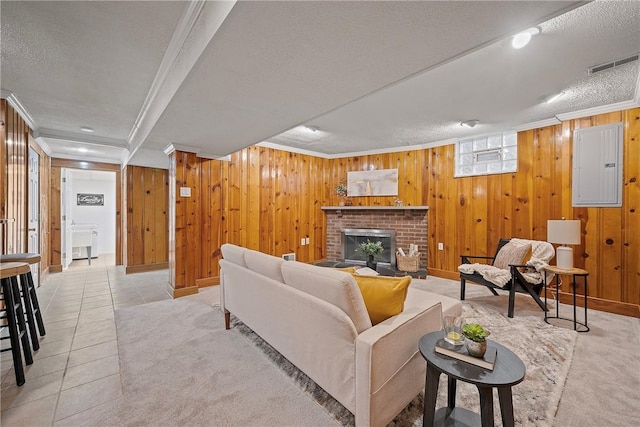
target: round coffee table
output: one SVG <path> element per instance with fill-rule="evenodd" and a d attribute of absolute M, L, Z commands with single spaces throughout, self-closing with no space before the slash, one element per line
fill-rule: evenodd
<path fill-rule="evenodd" d="M 514 427 L 514 418 L 512 396 L 512 386 L 523 381 L 526 370 L 524 365 L 520 358 L 507 348 L 493 341 L 488 340 L 488 347 L 496 347 L 497 355 L 493 371 L 488 370 L 435 352 L 434 347 L 438 340 L 443 338 L 444 331 L 436 331 L 423 336 L 419 342 L 420 352 L 427 362 L 427 368 L 424 401 L 424 411 L 423 426 L 443 425 L 447 426 L 460 425 L 476 425 L 480 422 L 483 427 L 494 426 L 493 395 L 493 387 L 497 388 L 499 397 L 503 427 Z M 456 384 L 458 380 L 473 384 L 479 389 L 481 415 L 477 414 L 465 409 L 455 407 Z M 446 374 L 448 378 L 448 407 L 435 410 L 436 400 L 438 392 L 439 379 L 441 374 Z"/>

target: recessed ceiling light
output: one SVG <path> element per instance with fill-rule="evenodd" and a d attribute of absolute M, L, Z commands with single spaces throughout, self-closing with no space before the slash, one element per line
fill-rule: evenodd
<path fill-rule="evenodd" d="M 460 123 L 461 126 L 472 128 L 478 124 L 480 120 L 476 119 L 470 119 L 472 120 L 467 120 Z"/>
<path fill-rule="evenodd" d="M 80 128 L 81 130 L 81 131 L 89 133 L 94 133 L 94 129 L 90 127 L 88 127 L 84 126 Z"/>
<path fill-rule="evenodd" d="M 319 130 L 319 127 L 314 125 L 305 125 L 304 127 L 308 130 L 315 133 L 316 132 Z"/>
<path fill-rule="evenodd" d="M 532 36 L 536 35 L 540 33 L 540 29 L 537 27 L 533 27 L 528 29 L 513 36 L 512 41 L 512 48 L 519 49 L 527 45 L 531 41 Z"/>
<path fill-rule="evenodd" d="M 77 148 L 76 149 L 77 152 L 85 153 L 89 151 L 87 148 L 81 147 L 79 147 Z"/>
<path fill-rule="evenodd" d="M 565 92 L 561 92 L 550 94 L 539 98 L 539 101 L 545 103 L 551 103 L 557 100 L 563 96 Z"/>

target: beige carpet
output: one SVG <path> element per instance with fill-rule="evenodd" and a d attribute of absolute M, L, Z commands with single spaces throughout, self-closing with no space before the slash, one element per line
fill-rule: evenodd
<path fill-rule="evenodd" d="M 343 426 L 353 425 L 353 417 L 343 407 L 240 322 L 235 322 L 231 331 L 224 331 L 222 315 L 219 308 L 185 299 L 154 303 L 117 310 L 116 319 L 124 398 L 63 421 L 63 425 L 239 425 L 301 425 L 332 425 L 335 419 Z M 490 328 L 494 339 L 509 347 L 523 359 L 528 370 L 526 380 L 514 388 L 514 403 L 517 424 L 522 425 L 546 424 L 552 420 L 570 364 L 575 342 L 575 332 L 553 327 L 535 318 L 508 319 L 491 309 L 470 302 L 464 306 L 464 316 L 469 320 L 480 322 Z M 396 426 L 422 425 L 422 400 L 420 396 L 393 421 Z M 458 405 L 479 412 L 477 389 L 460 382 L 457 395 Z M 438 406 L 445 406 L 446 386 L 443 375 Z"/>

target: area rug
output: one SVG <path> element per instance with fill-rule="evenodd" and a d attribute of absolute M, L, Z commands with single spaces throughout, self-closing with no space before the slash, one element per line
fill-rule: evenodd
<path fill-rule="evenodd" d="M 513 401 L 516 426 L 551 426 L 556 411 L 573 356 L 577 335 L 575 331 L 555 327 L 536 317 L 523 317 L 509 318 L 502 314 L 474 303 L 463 302 L 463 316 L 466 322 L 480 323 L 492 332 L 490 338 L 510 349 L 522 359 L 526 368 L 525 381 L 513 387 Z M 284 372 L 306 393 L 322 406 L 343 426 L 354 426 L 354 418 L 351 413 L 239 320 L 232 318 L 233 329 L 238 330 L 257 347 Z M 390 427 L 422 426 L 423 404 L 423 396 L 421 392 L 390 424 Z M 480 413 L 478 389 L 469 384 L 459 381 L 457 389 L 456 402 L 457 406 Z M 446 376 L 442 375 L 440 381 L 437 408 L 446 406 L 447 389 Z M 494 392 L 494 411 L 497 426 L 501 425 L 499 404 L 496 390 Z"/>
<path fill-rule="evenodd" d="M 57 422 L 59 426 L 288 426 L 354 426 L 354 416 L 241 322 L 232 317 L 232 330 L 225 330 L 223 316 L 219 307 L 183 299 L 164 301 L 115 310 L 115 319 L 117 329 L 122 397 Z M 516 425 L 551 425 L 570 364 L 576 339 L 575 332 L 549 326 L 538 318 L 519 317 L 512 319 L 474 303 L 464 303 L 464 315 L 468 320 L 481 323 L 491 330 L 491 337 L 511 349 L 522 358 L 527 368 L 526 380 L 513 388 Z M 422 395 L 418 395 L 392 422 L 390 426 L 420 426 L 422 422 Z M 477 390 L 459 381 L 457 397 L 458 406 L 479 412 Z M 446 405 L 446 383 L 442 375 L 438 407 Z M 496 408 L 496 420 L 499 426 L 499 412 Z"/>

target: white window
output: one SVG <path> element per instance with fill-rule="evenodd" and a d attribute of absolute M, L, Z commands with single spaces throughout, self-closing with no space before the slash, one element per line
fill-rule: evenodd
<path fill-rule="evenodd" d="M 513 131 L 500 134 L 482 137 L 459 140 L 456 145 L 455 158 L 455 177 L 508 173 L 517 171 L 517 132 Z"/>

